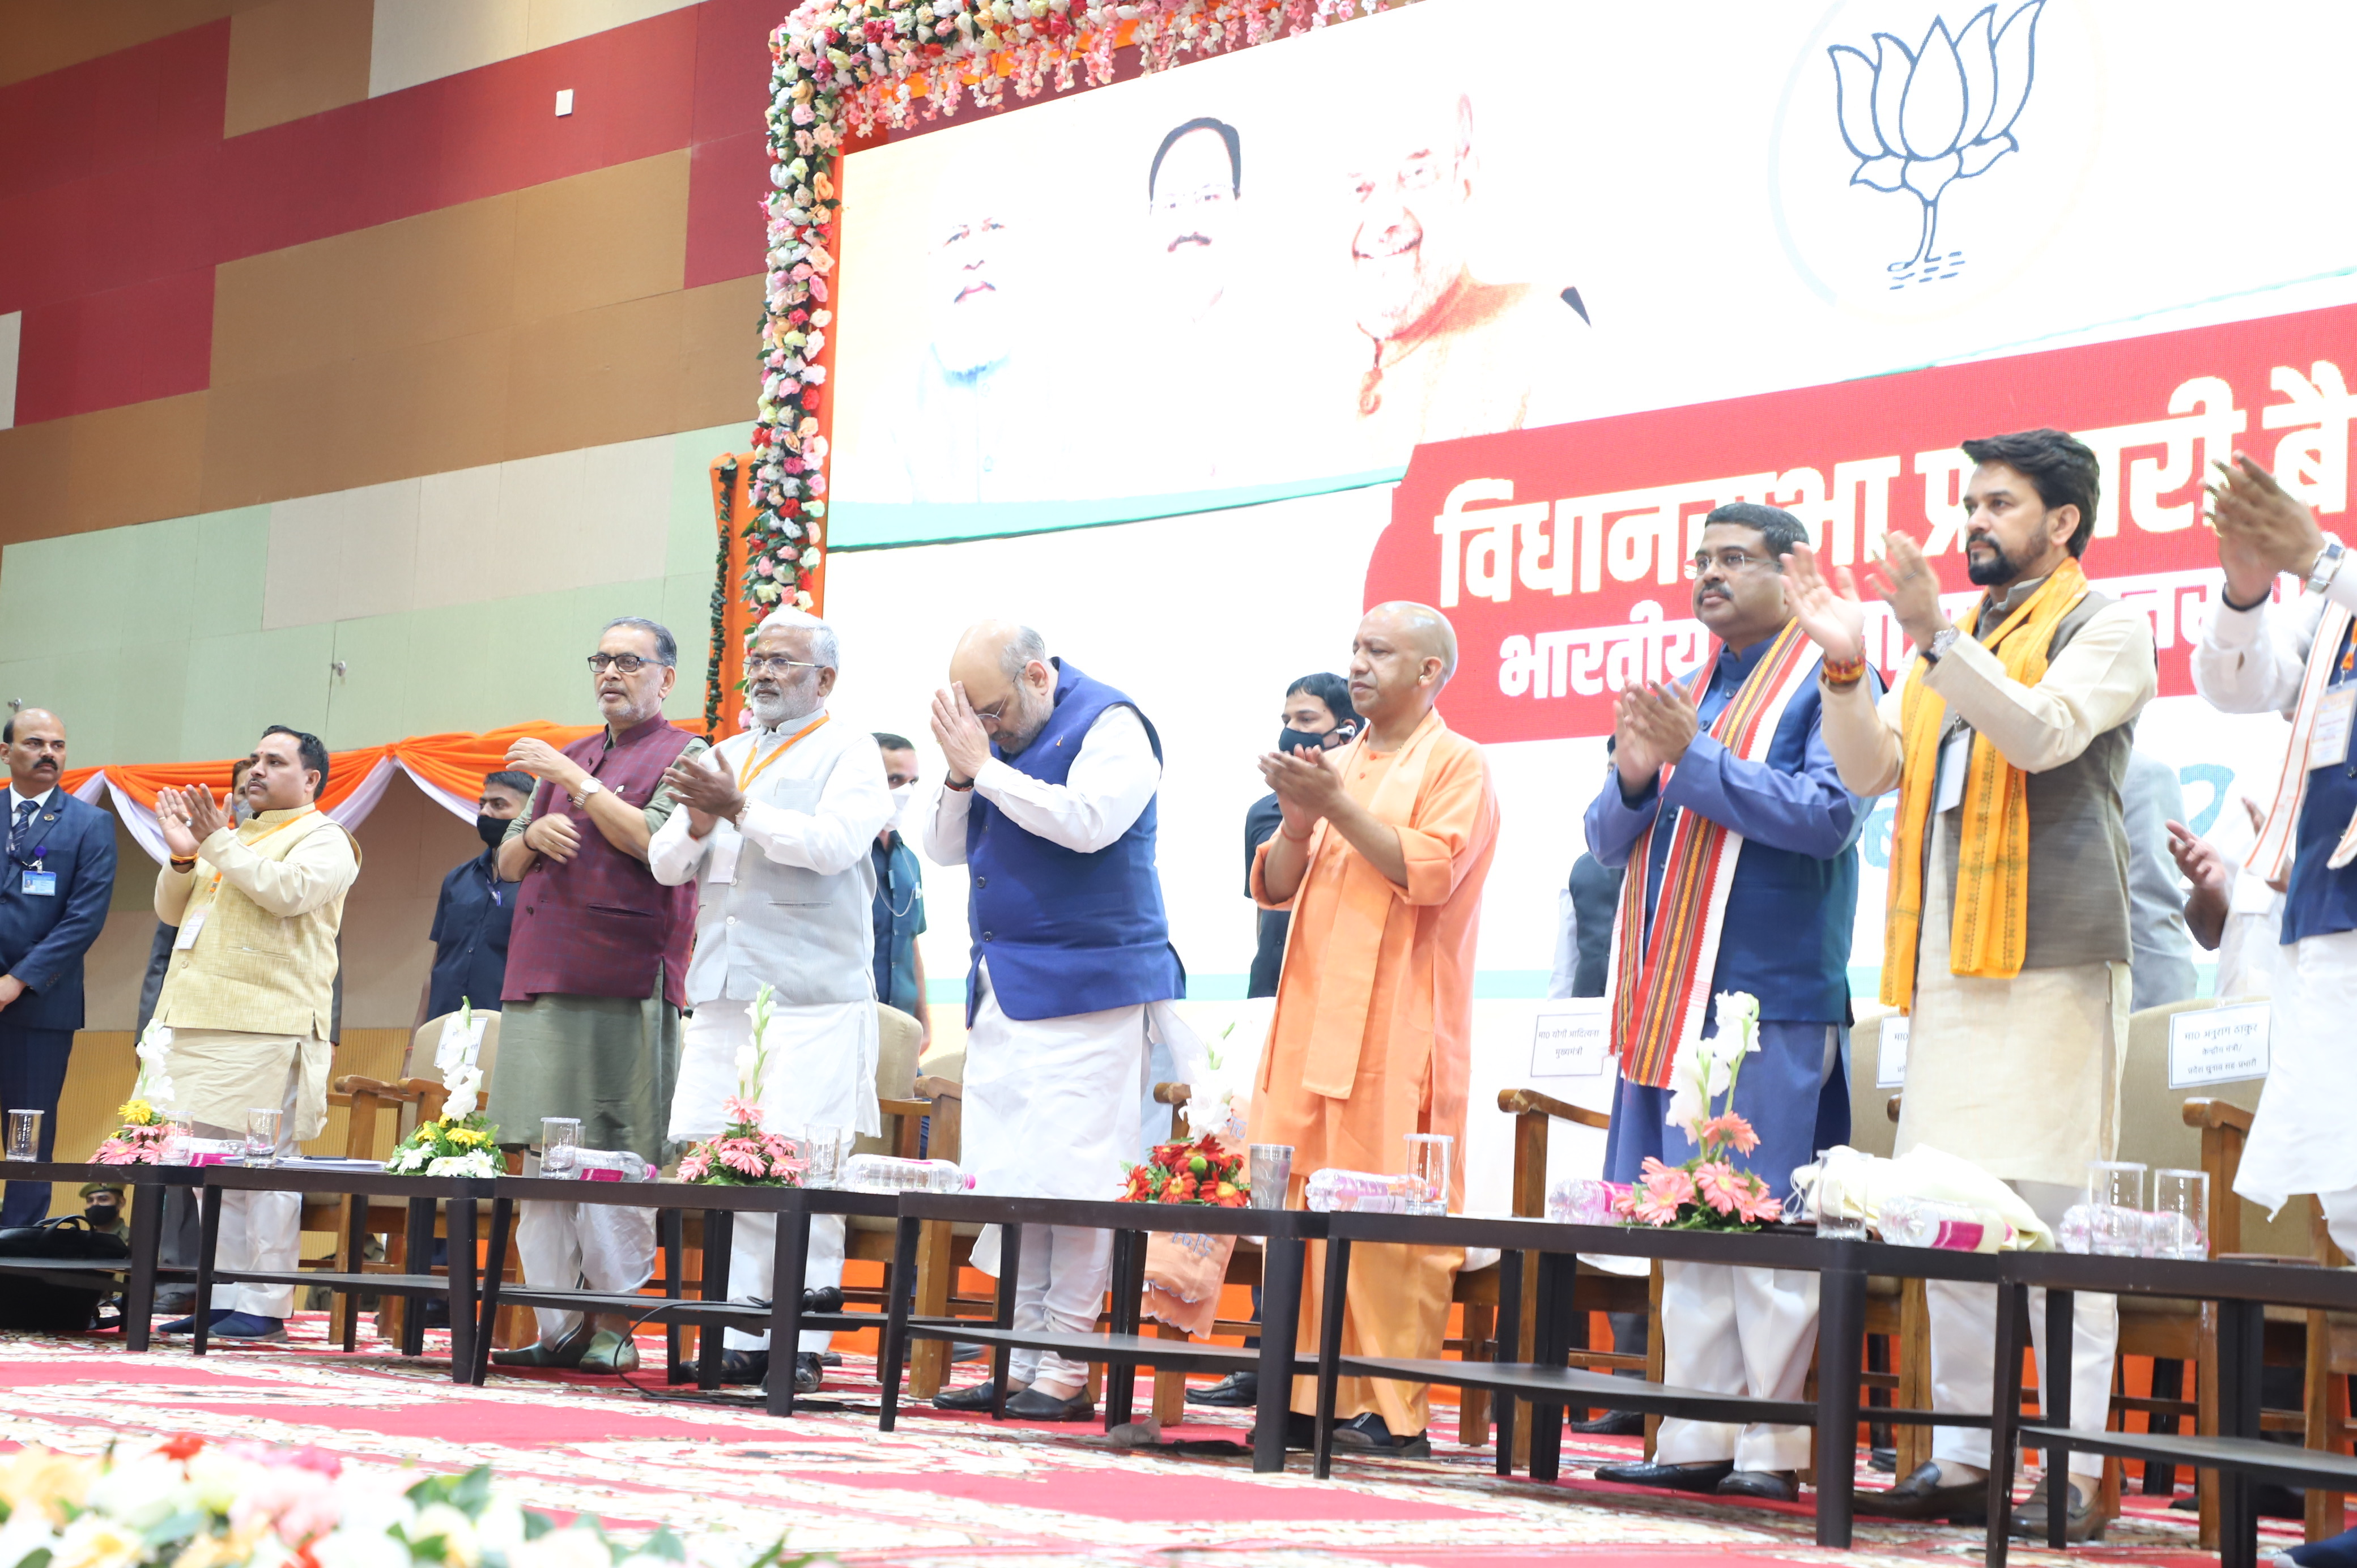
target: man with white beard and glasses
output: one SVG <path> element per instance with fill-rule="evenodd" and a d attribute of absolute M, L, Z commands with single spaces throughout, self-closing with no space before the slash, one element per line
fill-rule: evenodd
<path fill-rule="evenodd" d="M 872 976 L 874 874 L 866 851 L 893 811 L 878 746 L 871 734 L 833 724 L 825 704 L 840 669 L 837 637 L 827 622 L 794 609 L 778 609 L 762 620 L 745 661 L 752 726 L 698 757 L 675 762 L 662 780 L 681 807 L 651 838 L 648 861 L 657 882 L 699 885 L 694 951 L 686 978 L 691 1009 L 668 1136 L 676 1144 L 716 1136 L 732 1119 L 725 1103 L 740 1097 L 760 1107 L 770 1131 L 845 1129 L 878 1133 L 877 1012 Z M 768 1298 L 773 1287 L 774 1215 L 739 1215 L 727 1294 L 734 1299 Z M 812 1307 L 839 1307 L 845 1232 L 842 1216 L 814 1216 L 802 1290 Z M 768 1337 L 729 1329 L 723 1356 L 723 1381 L 759 1384 L 770 1375 Z M 805 1331 L 792 1373 L 797 1394 L 816 1391 L 829 1331 Z M 772 990 L 763 1039 L 753 1039 L 753 1004 L 765 984 Z M 759 1081 L 744 1081 L 738 1060 L 748 1047 L 759 1050 Z"/>

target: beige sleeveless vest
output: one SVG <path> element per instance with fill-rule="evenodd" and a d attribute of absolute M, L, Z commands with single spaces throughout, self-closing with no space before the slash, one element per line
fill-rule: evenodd
<path fill-rule="evenodd" d="M 307 914 L 284 918 L 273 915 L 223 880 L 200 858 L 182 924 L 204 918 L 192 947 L 173 951 L 155 1017 L 177 1028 L 224 1030 L 329 1038 L 339 932 L 345 892 Z M 238 838 L 260 857 L 279 862 L 316 832 L 347 832 L 323 812 L 313 811 L 298 819 L 269 811 L 239 827 Z M 361 850 L 354 840 L 350 849 L 357 865 Z"/>

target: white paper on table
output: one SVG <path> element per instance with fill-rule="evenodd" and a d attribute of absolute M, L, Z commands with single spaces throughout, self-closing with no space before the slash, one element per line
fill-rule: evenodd
<path fill-rule="evenodd" d="M 472 1064 L 478 1061 L 488 1023 L 488 1014 L 475 1013 L 465 1027 L 461 1026 L 463 1015 L 453 1014 L 447 1016 L 436 1048 L 435 1062 L 437 1072 L 445 1074 L 457 1066 Z"/>

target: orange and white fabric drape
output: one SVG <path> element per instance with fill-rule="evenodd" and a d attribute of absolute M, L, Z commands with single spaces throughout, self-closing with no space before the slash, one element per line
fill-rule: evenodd
<path fill-rule="evenodd" d="M 470 823 L 486 776 L 503 768 L 507 750 L 519 737 L 536 737 L 558 748 L 592 732 L 595 727 L 533 722 L 478 734 L 454 732 L 406 738 L 386 745 L 330 753 L 328 784 L 317 804 L 347 829 L 358 827 L 380 801 L 397 767 L 428 797 Z M 68 770 L 64 788 L 90 804 L 109 794 L 134 839 L 160 865 L 168 854 L 154 810 L 158 790 L 201 783 L 220 791 L 228 787 L 232 760 L 152 765 L 115 765 Z"/>

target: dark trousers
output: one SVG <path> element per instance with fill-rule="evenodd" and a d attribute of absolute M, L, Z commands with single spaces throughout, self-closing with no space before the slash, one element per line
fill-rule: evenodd
<path fill-rule="evenodd" d="M 0 1106 L 9 1110 L 37 1109 L 43 1112 L 38 1155 L 45 1162 L 53 1156 L 59 1102 L 75 1032 L 59 1029 L 27 1029 L 9 1026 L 0 1013 Z M 37 1224 L 49 1217 L 50 1184 L 16 1181 L 6 1184 L 5 1199 L 0 1199 L 0 1228 Z"/>

